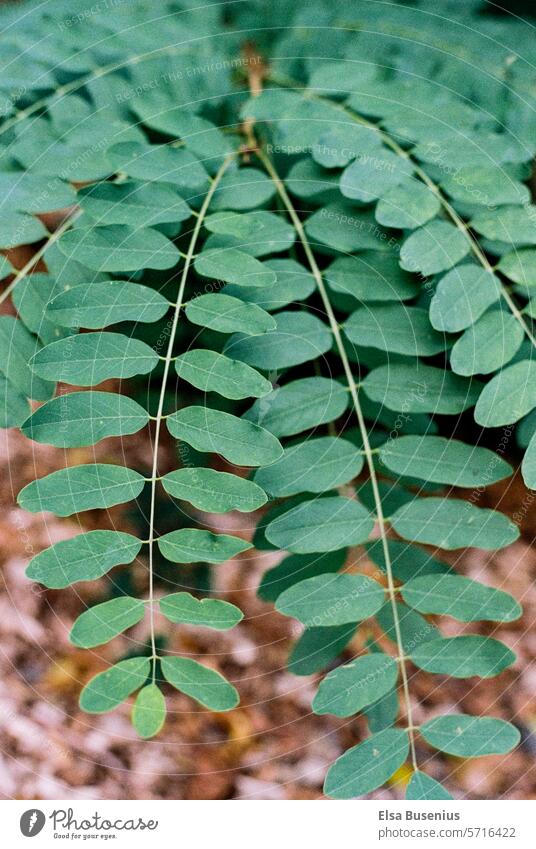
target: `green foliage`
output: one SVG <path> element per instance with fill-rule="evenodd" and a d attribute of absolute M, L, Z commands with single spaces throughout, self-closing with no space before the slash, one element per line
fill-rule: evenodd
<path fill-rule="evenodd" d="M 498 675 L 515 661 L 513 653 L 497 639 L 463 631 L 447 638 L 426 616 L 449 616 L 462 622 L 514 620 L 521 610 L 510 594 L 465 578 L 441 560 L 441 549 L 501 549 L 520 534 L 506 514 L 478 506 L 481 489 L 512 474 L 499 434 L 477 430 L 517 425 L 525 483 L 536 488 L 534 336 L 535 224 L 528 188 L 536 125 L 527 103 L 534 85 L 529 36 L 518 20 L 501 23 L 468 9 L 443 15 L 422 15 L 422 4 L 359 4 L 359 26 L 348 25 L 348 4 L 340 0 L 295 10 L 295 3 L 277 3 L 281 26 L 274 31 L 269 4 L 180 5 L 165 1 L 157 16 L 143 0 L 91 15 L 91 45 L 83 33 L 56 24 L 68 7 L 56 0 L 22 17 L 2 6 L 9 72 L 1 87 L 2 248 L 45 241 L 38 251 L 48 273 L 31 274 L 32 262 L 7 283 L 16 314 L 0 317 L 0 425 L 19 428 L 28 439 L 66 449 L 95 445 L 104 438 L 127 439 L 138 431 L 148 446 L 144 468 L 102 463 L 68 466 L 27 485 L 18 496 L 22 508 L 65 516 L 132 502 L 150 489 L 148 538 L 106 529 L 81 533 L 34 556 L 27 577 L 53 589 L 102 577 L 118 566 L 145 577 L 148 599 L 114 596 L 81 613 L 70 632 L 74 645 L 90 648 L 112 641 L 118 660 L 84 687 L 80 706 L 94 714 L 114 709 L 136 692 L 131 721 L 143 739 L 159 733 L 174 689 L 213 711 L 231 710 L 239 694 L 216 669 L 172 651 L 181 624 L 225 631 L 241 622 L 242 612 L 223 600 L 155 589 L 155 556 L 177 564 L 223 563 L 252 548 L 249 540 L 217 531 L 217 514 L 267 508 L 254 536 L 255 547 L 288 552 L 263 576 L 258 595 L 306 626 L 289 656 L 289 669 L 300 676 L 321 673 L 345 651 L 347 656 L 319 684 L 312 710 L 347 717 L 364 710 L 371 734 L 330 766 L 324 792 L 338 799 L 376 790 L 411 757 L 408 799 L 449 799 L 447 791 L 418 768 L 423 743 L 458 757 L 507 752 L 518 743 L 515 728 L 493 717 L 447 716 L 412 724 L 411 671 L 463 677 Z M 237 33 L 257 27 L 260 48 L 274 58 L 261 95 L 249 98 L 240 67 L 229 73 L 241 52 Z M 150 623 L 150 647 L 143 656 L 125 658 L 120 635 L 146 617 Z M 159 535 L 156 493 L 179 502 L 181 526 Z M 158 602 L 171 641 L 158 651 L 153 612 Z M 69 216 L 50 234 L 38 214 L 67 208 Z M 362 639 L 358 657 L 351 656 L 355 631 L 366 634 L 371 618 L 382 645 Z M 363 554 L 378 568 L 374 578 L 362 573 Z M 177 440 L 181 459 L 163 468 Z M 452 498 L 446 487 L 466 487 L 468 496 Z M 138 44 L 124 38 L 126 26 L 136 28 Z M 14 273 L 3 257 L 1 279 Z M 225 471 L 212 468 L 223 457 Z"/>

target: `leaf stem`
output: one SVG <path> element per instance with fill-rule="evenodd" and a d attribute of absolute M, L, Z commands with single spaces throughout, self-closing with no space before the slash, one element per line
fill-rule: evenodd
<path fill-rule="evenodd" d="M 384 517 L 376 472 L 373 460 L 373 450 L 370 444 L 366 425 L 350 365 L 341 336 L 338 322 L 334 313 L 325 284 L 314 254 L 300 219 L 282 181 L 269 158 L 262 150 L 258 150 L 257 154 L 271 178 L 295 228 L 307 258 L 329 321 L 346 377 L 361 435 L 372 487 L 385 561 L 389 597 L 392 610 L 403 689 L 412 762 L 415 770 L 417 766 L 413 729 L 413 722 L 407 670 L 396 601 L 396 593 L 386 531 L 386 521 Z"/>
<path fill-rule="evenodd" d="M 161 425 L 164 418 L 163 412 L 167 381 L 172 360 L 174 343 L 182 304 L 190 267 L 195 254 L 195 249 L 205 216 L 217 187 L 235 154 L 231 153 L 224 160 L 213 180 L 205 197 L 193 230 L 181 275 L 178 292 L 164 364 L 157 414 L 154 418 L 156 424 L 153 444 L 149 528 L 149 600 L 151 604 L 150 611 L 150 633 L 153 665 L 152 672 L 154 682 L 156 678 L 156 646 L 154 620 L 154 553 L 155 531 L 156 489 L 158 477 L 158 460 Z"/>

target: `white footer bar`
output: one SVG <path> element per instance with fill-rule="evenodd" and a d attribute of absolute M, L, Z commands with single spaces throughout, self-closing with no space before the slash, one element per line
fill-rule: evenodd
<path fill-rule="evenodd" d="M 168 846 L 231 849 L 350 849 L 425 847 L 467 849 L 490 849 L 503 846 L 515 849 L 533 849 L 536 845 L 536 801 L 496 801 L 440 803 L 355 801 L 342 802 L 316 801 L 38 801 L 5 801 L 0 803 L 3 845 L 7 847 L 31 846 L 36 848 L 71 844 L 126 847 L 138 846 L 163 848 Z"/>

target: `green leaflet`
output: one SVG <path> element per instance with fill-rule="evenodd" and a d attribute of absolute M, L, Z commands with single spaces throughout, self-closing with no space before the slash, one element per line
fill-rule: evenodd
<path fill-rule="evenodd" d="M 48 308 L 51 301 L 59 292 L 63 291 L 63 286 L 50 275 L 36 272 L 28 276 L 20 279 L 12 293 L 12 301 L 17 310 L 18 316 L 27 329 L 38 337 L 43 344 L 47 344 L 70 335 L 73 331 L 69 328 L 61 327 L 48 312 Z"/>
<path fill-rule="evenodd" d="M 293 227 L 282 218 L 270 212 L 258 210 L 254 212 L 242 214 L 230 211 L 216 212 L 205 219 L 204 226 L 211 232 L 220 235 L 233 238 L 236 242 L 235 246 L 257 257 L 264 255 L 289 249 L 294 242 L 296 234 Z"/>
<path fill-rule="evenodd" d="M 0 249 L 11 249 L 23 245 L 34 243 L 48 236 L 48 231 L 39 219 L 27 214 L 13 211 L 8 209 L 3 208 L 0 212 Z"/>
<path fill-rule="evenodd" d="M 515 662 L 516 656 L 510 649 L 501 642 L 492 638 L 472 635 L 429 640 L 409 653 L 412 661 L 417 667 L 426 671 L 447 675 L 458 678 L 466 678 L 477 676 L 484 678 L 488 678 L 496 676 Z"/>
<path fill-rule="evenodd" d="M 446 338 L 430 326 L 427 310 L 417 307 L 408 307 L 400 305 L 365 306 L 352 313 L 344 326 L 344 331 L 349 340 L 357 344 L 401 354 L 413 356 L 431 356 L 444 350 L 446 346 Z"/>
<path fill-rule="evenodd" d="M 126 379 L 138 374 L 145 374 L 153 370 L 159 359 L 157 354 L 144 342 L 119 333 L 103 332 L 95 332 L 71 336 L 48 345 L 36 353 L 30 362 L 31 369 L 42 378 L 83 386 L 92 386 L 110 378 Z"/>
<path fill-rule="evenodd" d="M 395 686 L 398 675 L 397 663 L 390 657 L 381 653 L 374 653 L 360 657 L 346 665 L 338 667 L 327 675 L 322 681 L 313 702 L 313 711 L 318 714 L 330 714 L 342 717 L 350 716 L 371 705 L 391 690 Z"/>
<path fill-rule="evenodd" d="M 482 384 L 475 380 L 468 380 L 436 367 L 423 365 L 419 363 L 414 366 L 396 363 L 393 365 L 381 366 L 372 370 L 365 378 L 362 385 L 366 394 L 371 400 L 381 404 L 392 410 L 414 413 L 456 414 L 474 406 L 482 389 Z"/>
<path fill-rule="evenodd" d="M 352 296 L 361 301 L 404 301 L 412 298 L 418 294 L 419 287 L 414 278 L 400 268 L 397 257 L 388 251 L 366 250 L 356 256 L 338 258 L 326 269 L 324 276 L 331 290 Z"/>
<path fill-rule="evenodd" d="M 536 284 L 536 250 L 532 249 L 525 249 L 511 252 L 502 257 L 498 265 L 498 269 L 507 277 L 516 283 L 528 286 L 532 286 Z"/>
<path fill-rule="evenodd" d="M 149 684 L 141 689 L 138 694 L 133 707 L 132 716 L 132 724 L 140 736 L 145 739 L 152 737 L 159 733 L 164 724 L 166 717 L 166 709 L 165 700 L 159 688 L 154 684 Z"/>
<path fill-rule="evenodd" d="M 272 181 L 260 170 L 250 167 L 226 172 L 213 198 L 211 206 L 211 211 L 228 210 L 245 211 L 263 206 L 273 197 L 275 191 Z"/>
<path fill-rule="evenodd" d="M 476 547 L 488 550 L 503 548 L 515 541 L 519 535 L 519 529 L 505 515 L 487 508 L 478 508 L 468 501 L 457 499 L 417 498 L 401 507 L 391 518 L 392 527 L 401 537 L 417 542 L 434 545 L 447 550 L 465 547 Z"/>
<path fill-rule="evenodd" d="M 185 528 L 168 533 L 158 538 L 158 546 L 163 556 L 172 562 L 181 563 L 202 562 L 221 563 L 252 547 L 251 544 L 237 537 L 224 534 L 217 534 L 210 531 Z"/>
<path fill-rule="evenodd" d="M 284 615 L 294 617 L 307 626 L 328 627 L 357 622 L 374 615 L 383 605 L 385 599 L 384 588 L 367 576 L 348 574 L 325 574 L 307 579 L 289 588 L 279 595 L 275 608 Z"/>
<path fill-rule="evenodd" d="M 0 374 L 0 427 L 7 428 L 21 426 L 27 417 L 30 411 L 30 407 L 26 398 L 21 392 L 17 391 L 13 385 L 4 376 Z"/>
<path fill-rule="evenodd" d="M 536 434 L 534 434 L 530 440 L 529 444 L 524 456 L 521 469 L 525 485 L 530 489 L 536 489 Z"/>
<path fill-rule="evenodd" d="M 518 745 L 520 738 L 520 733 L 513 725 L 500 719 L 485 717 L 477 717 L 460 714 L 451 714 L 433 719 L 422 725 L 419 730 L 424 739 L 433 747 L 453 755 L 461 757 L 477 757 L 494 754 L 504 754 L 512 750 Z"/>
<path fill-rule="evenodd" d="M 201 295 L 186 304 L 185 312 L 188 320 L 195 324 L 224 333 L 232 333 L 236 331 L 250 335 L 263 334 L 276 328 L 275 320 L 264 310 L 255 304 L 245 303 L 239 299 L 222 293 L 214 294 Z"/>
<path fill-rule="evenodd" d="M 37 400 L 47 400 L 53 393 L 54 387 L 53 383 L 34 375 L 30 367 L 29 362 L 40 346 L 38 341 L 24 326 L 21 321 L 11 316 L 6 315 L 0 317 L 0 370 L 16 390 L 25 396 Z"/>
<path fill-rule="evenodd" d="M 374 519 L 359 502 L 346 498 L 335 496 L 303 502 L 272 521 L 266 529 L 266 538 L 278 547 L 296 553 L 325 552 L 339 549 L 349 545 L 356 545 L 365 541 L 373 530 Z"/>
<path fill-rule="evenodd" d="M 142 542 L 130 534 L 112 530 L 94 530 L 59 542 L 33 557 L 26 571 L 27 577 L 52 589 L 64 588 L 74 583 L 96 579 L 104 575 L 115 566 L 130 563 L 135 559 L 141 548 Z"/>
<path fill-rule="evenodd" d="M 306 628 L 295 644 L 288 658 L 289 671 L 294 675 L 307 676 L 320 671 L 330 664 L 344 649 L 352 638 L 356 630 L 356 623 L 351 623 L 340 626 Z"/>
<path fill-rule="evenodd" d="M 474 413 L 476 422 L 485 427 L 498 427 L 516 422 L 536 407 L 536 363 L 531 360 L 524 360 L 502 370 L 499 374 L 495 375 L 484 387 L 477 402 Z"/>
<path fill-rule="evenodd" d="M 278 437 L 290 436 L 335 420 L 345 411 L 348 405 L 348 393 L 342 384 L 324 377 L 312 377 L 294 381 L 281 387 L 276 387 L 271 394 L 256 402 L 244 415 L 245 419 L 259 424 Z"/>
<path fill-rule="evenodd" d="M 293 555 L 287 556 L 275 567 L 265 572 L 258 589 L 258 596 L 265 601 L 275 601 L 284 590 L 305 579 L 330 572 L 337 572 L 344 565 L 347 554 L 347 549 L 339 549 L 338 551 L 321 554 Z"/>
<path fill-rule="evenodd" d="M 381 786 L 401 767 L 408 755 L 409 743 L 406 731 L 399 729 L 386 729 L 372 736 L 346 752 L 332 765 L 328 771 L 324 787 L 324 791 L 327 796 L 338 799 L 349 799 L 363 795 Z"/>
<path fill-rule="evenodd" d="M 211 350 L 197 349 L 191 349 L 178 356 L 175 361 L 175 368 L 178 376 L 205 392 L 213 391 L 227 398 L 240 399 L 251 397 L 257 398 L 265 396 L 272 391 L 272 384 L 256 371 L 244 363 Z"/>
<path fill-rule="evenodd" d="M 65 468 L 52 473 L 29 484 L 20 491 L 17 500 L 22 508 L 31 512 L 51 512 L 59 516 L 67 516 L 86 510 L 104 508 L 127 502 L 138 497 L 142 491 L 145 484 L 145 478 L 137 472 L 126 467 L 110 464 L 88 464 Z"/>
<path fill-rule="evenodd" d="M 251 305 L 256 304 L 268 311 L 282 308 L 292 303 L 306 300 L 316 288 L 313 276 L 301 265 L 293 259 L 278 259 L 267 260 L 266 265 L 276 273 L 276 282 L 270 285 L 260 288 L 229 285 L 225 287 L 225 292 L 229 295 L 237 296 Z M 248 332 L 246 328 L 235 327 L 235 331 Z M 275 328 L 275 320 L 272 318 L 272 326 L 268 330 Z"/>
<path fill-rule="evenodd" d="M 144 92 L 144 97 L 131 102 L 134 113 L 149 127 L 174 138 L 179 137 L 183 139 L 187 147 L 205 160 L 210 156 L 221 156 L 230 150 L 229 142 L 217 127 L 209 121 L 185 110 L 182 104 L 178 103 L 173 91 L 168 90 L 164 93 L 158 91 L 152 94 Z"/>
<path fill-rule="evenodd" d="M 470 244 L 466 235 L 449 222 L 435 220 L 411 234 L 407 240 L 403 243 L 400 254 L 400 264 L 403 269 L 427 276 L 450 269 L 466 256 L 470 249 Z"/>
<path fill-rule="evenodd" d="M 524 204 L 529 202 L 530 194 L 528 187 L 512 179 L 512 177 L 501 168 L 497 166 L 466 166 L 457 170 L 456 174 L 443 181 L 442 186 L 452 198 L 459 202 L 489 207 L 494 205 L 511 204 Z"/>
<path fill-rule="evenodd" d="M 363 454 L 357 451 L 351 443 L 344 439 L 332 437 L 321 437 L 296 444 L 284 450 L 283 456 L 277 461 L 269 466 L 257 470 L 253 479 L 272 497 L 283 497 L 303 492 L 321 493 L 347 483 L 359 474 L 364 464 Z"/>
<path fill-rule="evenodd" d="M 78 196 L 80 207 L 99 225 L 131 225 L 135 227 L 148 227 L 167 222 L 181 222 L 191 217 L 191 210 L 179 194 L 167 185 L 150 185 L 135 181 L 117 184 L 105 182 L 83 188 Z"/>
<path fill-rule="evenodd" d="M 225 513 L 232 510 L 247 512 L 254 511 L 266 503 L 267 497 L 263 489 L 252 481 L 224 472 L 219 472 L 209 468 L 199 468 L 187 467 L 169 473 L 162 478 L 162 484 L 164 488 L 172 497 L 190 502 L 198 509 L 213 513 Z"/>
<path fill-rule="evenodd" d="M 174 687 L 197 701 L 202 705 L 216 712 L 226 711 L 236 707 L 239 701 L 238 691 L 219 673 L 191 659 L 176 657 L 163 657 L 161 661 L 162 671 L 166 680 Z"/>
<path fill-rule="evenodd" d="M 80 708 L 89 713 L 105 713 L 112 710 L 118 706 L 136 690 L 143 686 L 149 674 L 150 668 L 149 659 L 144 657 L 137 657 L 121 661 L 93 678 L 83 689 L 80 696 Z"/>
<path fill-rule="evenodd" d="M 464 264 L 448 272 L 439 282 L 430 304 L 430 319 L 432 326 L 438 330 L 449 332 L 455 332 L 466 329 L 476 322 L 491 305 L 499 300 L 501 292 L 501 284 L 496 276 L 483 268 L 474 264 Z"/>
<path fill-rule="evenodd" d="M 451 800 L 452 796 L 445 789 L 441 784 L 424 773 L 417 771 L 413 773 L 408 785 L 406 793 L 406 800 L 420 800 L 424 801 L 441 800 Z"/>
<path fill-rule="evenodd" d="M 80 447 L 94 444 L 104 438 L 110 436 L 119 436 L 135 433 L 147 424 L 150 416 L 139 404 L 126 396 L 113 393 L 96 391 L 73 392 L 53 398 L 41 407 L 26 420 L 21 427 L 21 431 L 31 440 L 60 447 Z"/>
<path fill-rule="evenodd" d="M 535 216 L 536 208 L 527 204 L 522 206 L 512 205 L 503 205 L 497 208 L 480 213 L 474 217 L 470 223 L 472 229 L 489 239 L 519 246 L 536 245 L 536 220 Z"/>
<path fill-rule="evenodd" d="M 400 475 L 417 477 L 427 481 L 464 487 L 485 486 L 509 476 L 513 471 L 509 464 L 491 450 L 477 446 L 467 445 L 459 441 L 436 436 L 416 436 L 406 435 L 390 440 L 379 448 L 380 461 L 390 470 Z"/>
<path fill-rule="evenodd" d="M 412 165 L 410 160 L 401 158 L 383 147 L 377 147 L 370 153 L 359 154 L 342 173 L 340 184 L 340 189 L 343 196 L 366 203 L 376 200 L 398 185 L 412 173 Z"/>
<path fill-rule="evenodd" d="M 190 192 L 194 195 L 199 192 L 203 192 L 207 188 L 208 176 L 200 162 L 190 152 L 183 149 L 172 148 L 166 145 L 149 145 L 142 142 L 122 142 L 111 147 L 107 153 L 109 161 L 116 170 L 126 173 L 129 177 L 142 182 L 157 182 L 173 184 L 180 192 Z"/>
<path fill-rule="evenodd" d="M 457 340 L 451 352 L 451 369 L 458 374 L 469 376 L 477 373 L 488 374 L 498 370 L 512 359 L 521 347 L 524 337 L 523 329 L 514 316 L 502 310 L 491 310 L 484 315 Z"/>
<path fill-rule="evenodd" d="M 372 152 L 380 147 L 380 136 L 376 130 L 354 123 L 348 124 L 338 124 L 322 133 L 319 138 L 317 144 L 313 146 L 311 153 L 314 160 L 325 168 L 339 168 L 345 166 L 359 155 Z M 325 65 L 317 71 L 326 70 Z M 349 69 L 345 69 L 345 77 L 347 74 Z M 341 62 L 341 70 L 343 66 Z"/>
<path fill-rule="evenodd" d="M 117 280 L 113 281 L 92 282 L 90 286 L 79 285 L 61 292 L 47 305 L 47 316 L 62 327 L 98 329 L 121 321 L 130 320 L 138 322 L 153 322 L 164 316 L 169 308 L 169 302 L 150 287 Z"/>
<path fill-rule="evenodd" d="M 377 232 L 379 229 L 371 213 L 352 206 L 340 203 L 334 203 L 324 207 L 316 212 L 306 220 L 305 227 L 306 232 L 314 248 L 318 245 L 323 246 L 344 254 L 367 250 L 381 250 L 384 246 L 386 235 L 383 231 Z"/>
<path fill-rule="evenodd" d="M 90 269 L 97 271 L 120 272 L 136 271 L 141 268 L 167 269 L 176 265 L 179 259 L 179 252 L 172 242 L 156 230 L 149 228 L 141 228 L 124 225 L 110 225 L 105 227 L 87 227 L 74 229 L 66 232 L 58 242 L 59 249 L 69 258 L 75 255 L 78 262 Z"/>
<path fill-rule="evenodd" d="M 200 276 L 227 283 L 252 287 L 260 287 L 275 283 L 275 273 L 254 257 L 242 250 L 230 247 L 228 248 L 204 250 L 194 262 L 194 268 Z"/>
<path fill-rule="evenodd" d="M 440 203 L 436 194 L 429 189 L 426 185 L 412 179 L 403 182 L 391 188 L 382 195 L 375 212 L 376 219 L 382 226 L 400 229 L 415 229 L 421 226 L 436 216 L 440 208 Z"/>
<path fill-rule="evenodd" d="M 275 317 L 276 325 L 275 329 L 259 336 L 244 336 L 237 334 L 231 337 L 227 342 L 224 349 L 227 354 L 252 366 L 268 371 L 288 368 L 310 361 L 325 354 L 332 347 L 332 335 L 324 323 L 314 315 L 306 312 L 279 312 Z"/>
<path fill-rule="evenodd" d="M 75 192 L 69 183 L 56 179 L 50 179 L 28 172 L 0 173 L 0 193 L 3 199 L 2 210 L 29 213 L 43 213 L 63 209 L 76 203 L 77 197 Z"/>
<path fill-rule="evenodd" d="M 242 620 L 243 614 L 236 606 L 227 602 L 209 598 L 200 600 L 185 592 L 180 592 L 163 597 L 160 601 L 160 609 L 163 615 L 172 622 L 203 626 L 220 631 L 224 631 L 232 628 Z"/>
<path fill-rule="evenodd" d="M 484 585 L 462 576 L 452 575 L 423 575 L 409 580 L 401 589 L 402 597 L 407 604 L 423 613 L 448 615 L 465 622 L 484 620 L 509 622 L 519 618 L 522 612 L 521 607 L 510 594 Z"/>
<path fill-rule="evenodd" d="M 315 198 L 319 200 L 324 197 L 330 197 L 330 191 L 334 191 L 339 185 L 338 175 L 326 170 L 309 158 L 298 160 L 291 168 L 285 180 L 286 186 L 296 197 L 304 199 Z"/>
<path fill-rule="evenodd" d="M 276 461 L 281 455 L 283 450 L 278 440 L 265 428 L 227 413 L 200 406 L 190 406 L 171 415 L 167 420 L 167 426 L 172 436 L 185 441 L 198 451 L 214 452 L 222 455 L 233 464 L 244 466 L 261 466 Z"/>
<path fill-rule="evenodd" d="M 80 615 L 75 622 L 70 633 L 70 641 L 78 647 L 89 648 L 106 643 L 116 636 L 139 622 L 144 618 L 145 606 L 142 600 L 125 596 L 121 596 L 94 606 Z"/>

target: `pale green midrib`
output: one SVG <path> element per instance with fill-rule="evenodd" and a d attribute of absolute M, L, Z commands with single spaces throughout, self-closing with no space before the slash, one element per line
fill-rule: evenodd
<path fill-rule="evenodd" d="M 340 329 L 324 284 L 322 276 L 301 221 L 290 199 L 282 181 L 268 157 L 261 150 L 257 154 L 273 181 L 279 195 L 297 232 L 307 258 L 326 312 L 343 366 L 362 438 L 367 464 L 369 470 L 385 562 L 389 596 L 393 617 L 407 720 L 407 725 L 413 768 L 417 770 L 417 763 L 414 738 L 414 728 L 405 653 L 401 633 L 396 598 L 396 591 L 385 526 L 386 522 L 383 511 L 374 462 L 366 425 L 359 400 L 353 376 L 340 333 Z"/>
<path fill-rule="evenodd" d="M 403 149 L 389 133 L 377 124 L 368 120 L 353 110 L 328 98 L 315 93 L 297 81 L 270 73 L 268 79 L 282 88 L 296 89 L 307 92 L 307 96 L 312 99 L 327 103 L 358 123 L 375 130 L 384 142 L 398 156 L 411 162 L 415 173 L 437 198 L 445 211 L 467 240 L 474 255 L 485 270 L 490 273 L 494 273 L 494 268 L 488 260 L 470 229 L 452 206 L 439 187 L 409 153 Z M 526 322 L 521 311 L 509 293 L 507 286 L 500 281 L 501 296 L 505 301 L 511 313 L 518 322 L 532 345 L 536 348 L 536 337 Z"/>
<path fill-rule="evenodd" d="M 156 489 L 158 477 L 158 464 L 159 444 L 167 380 L 171 365 L 174 343 L 186 285 L 191 264 L 194 256 L 195 248 L 206 214 L 213 196 L 234 155 L 230 154 L 224 160 L 213 180 L 205 197 L 193 230 L 180 280 L 164 364 L 158 407 L 155 419 L 155 431 L 153 445 L 149 526 L 149 607 L 152 661 L 153 684 L 156 679 L 156 646 L 154 616 L 154 552 L 155 530 Z"/>

